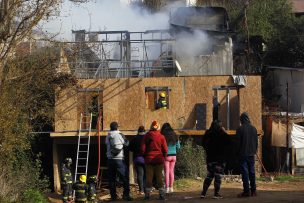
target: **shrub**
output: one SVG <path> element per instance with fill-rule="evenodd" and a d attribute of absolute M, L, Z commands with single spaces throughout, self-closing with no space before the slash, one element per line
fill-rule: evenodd
<path fill-rule="evenodd" d="M 43 196 L 39 190 L 33 189 L 29 189 L 25 191 L 22 197 L 22 202 L 25 203 L 46 203 L 48 202 L 44 196 Z"/>
<path fill-rule="evenodd" d="M 175 169 L 175 173 L 178 178 L 191 178 L 204 177 L 206 173 L 205 158 L 205 152 L 203 148 L 203 147 L 198 145 L 193 142 L 193 139 L 189 139 L 185 140 L 177 154 L 177 160 Z"/>
<path fill-rule="evenodd" d="M 41 177 L 41 163 L 38 157 L 34 158 L 29 151 L 16 150 L 14 155 L 15 159 L 5 159 L 5 156 L 0 162 L 0 202 L 24 202 L 20 200 L 23 199 L 27 191 L 38 191 L 45 192 L 48 186 L 48 181 L 45 177 Z M 27 192 L 30 194 L 32 192 Z"/>

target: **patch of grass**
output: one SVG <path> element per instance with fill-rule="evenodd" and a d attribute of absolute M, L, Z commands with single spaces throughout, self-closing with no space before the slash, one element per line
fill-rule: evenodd
<path fill-rule="evenodd" d="M 276 181 L 283 182 L 299 182 L 304 181 L 304 176 L 277 176 L 273 179 Z"/>
<path fill-rule="evenodd" d="M 269 178 L 265 177 L 259 177 L 255 179 L 258 181 L 267 182 L 269 181 Z"/>
<path fill-rule="evenodd" d="M 274 181 L 283 182 L 300 182 L 304 181 L 304 176 L 294 176 L 282 175 L 280 176 L 276 176 L 274 177 Z M 268 177 L 260 177 L 256 178 L 257 181 L 261 181 L 266 182 L 270 181 L 270 178 Z"/>
<path fill-rule="evenodd" d="M 197 186 L 203 183 L 202 182 L 201 180 L 190 179 L 188 178 L 182 178 L 184 179 L 179 179 L 174 181 L 174 188 L 177 189 L 184 189 L 189 188 L 193 187 L 192 188 Z"/>

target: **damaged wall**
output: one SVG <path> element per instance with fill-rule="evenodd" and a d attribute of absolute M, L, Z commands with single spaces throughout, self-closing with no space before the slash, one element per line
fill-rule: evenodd
<path fill-rule="evenodd" d="M 152 120 L 157 120 L 161 123 L 170 122 L 175 129 L 196 129 L 196 121 L 205 122 L 204 127 L 209 128 L 212 121 L 212 98 L 214 93 L 211 87 L 223 85 L 234 85 L 231 76 L 201 76 L 199 77 L 183 77 L 161 78 L 131 78 L 117 79 L 95 80 L 80 80 L 78 86 L 82 88 L 99 88 L 103 90 L 101 105 L 103 112 L 103 130 L 108 130 L 110 122 L 115 121 L 119 122 L 121 130 L 137 130 L 139 125 L 143 125 L 148 129 Z M 77 87 L 62 91 L 56 98 L 55 117 L 55 132 L 68 131 L 77 131 L 79 122 L 79 115 Z M 253 124 L 259 129 L 261 129 L 261 82 L 260 76 L 249 76 L 246 87 L 240 89 L 239 99 L 240 103 L 240 107 L 234 106 L 235 102 L 231 102 L 231 109 L 240 108 L 240 111 L 247 111 L 251 118 Z M 148 99 L 145 90 L 146 87 L 166 87 L 170 88 L 169 99 L 169 109 L 152 110 L 148 108 Z M 237 94 L 231 94 L 231 101 L 236 100 Z M 226 103 L 225 99 L 222 99 L 221 107 L 225 107 Z M 225 123 L 226 121 L 226 115 L 219 118 Z M 238 117 L 235 115 L 234 123 L 238 123 Z M 207 110 L 203 110 L 205 105 Z M 238 125 L 233 125 L 235 129 Z"/>

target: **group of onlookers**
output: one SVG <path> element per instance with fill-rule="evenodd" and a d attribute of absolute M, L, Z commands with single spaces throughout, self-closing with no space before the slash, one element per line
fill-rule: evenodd
<path fill-rule="evenodd" d="M 127 166 L 122 162 L 124 157 L 123 150 L 124 146 L 128 146 L 128 149 L 133 152 L 133 159 L 137 176 L 137 180 L 140 194 L 145 195 L 145 199 L 148 200 L 153 187 L 157 188 L 159 191 L 159 199 L 165 199 L 165 193 L 173 193 L 174 172 L 174 168 L 176 160 L 176 152 L 180 147 L 180 143 L 176 134 L 169 123 L 165 123 L 161 128 L 157 121 L 153 121 L 148 132 L 146 132 L 144 126 L 139 126 L 137 136 L 129 142 L 125 139 L 124 135 L 119 132 L 117 122 L 112 122 L 110 125 L 110 131 L 106 139 L 108 163 L 110 192 L 112 201 L 117 199 L 116 190 L 116 171 L 122 176 L 124 188 L 123 197 L 124 200 L 132 200 L 129 188 L 129 178 L 127 170 Z M 163 172 L 164 170 L 165 182 L 165 189 L 163 182 Z"/>
<path fill-rule="evenodd" d="M 174 169 L 176 161 L 176 155 L 177 151 L 180 147 L 180 142 L 176 134 L 169 123 L 164 123 L 160 129 L 158 121 L 153 121 L 148 132 L 146 132 L 144 126 L 139 127 L 137 136 L 129 143 L 119 131 L 117 122 L 112 122 L 110 126 L 111 129 L 106 139 L 107 149 L 107 154 L 109 161 L 109 170 L 110 176 L 109 180 L 110 190 L 112 200 L 117 199 L 116 190 L 116 172 L 120 173 L 123 178 L 124 187 L 123 200 L 132 200 L 129 194 L 129 178 L 126 166 L 123 162 L 123 150 L 124 146 L 129 146 L 129 150 L 134 152 L 134 163 L 137 175 L 137 180 L 139 187 L 139 193 L 145 194 L 145 201 L 149 199 L 153 186 L 159 190 L 159 199 L 165 199 L 165 193 L 173 193 L 174 173 Z M 225 130 L 220 121 L 214 120 L 209 128 L 203 137 L 203 146 L 206 152 L 207 175 L 204 180 L 201 198 L 205 198 L 210 185 L 214 178 L 214 199 L 221 199 L 220 191 L 221 183 L 221 177 L 224 173 L 228 157 L 227 156 L 232 145 L 231 139 Z M 240 115 L 241 126 L 237 129 L 235 139 L 237 142 L 234 146 L 237 150 L 237 154 L 241 170 L 243 185 L 243 192 L 237 196 L 242 197 L 257 196 L 256 189 L 254 159 L 257 150 L 258 142 L 257 130 L 250 122 L 249 115 L 245 112 Z M 165 178 L 165 188 L 163 182 L 163 170 Z"/>
<path fill-rule="evenodd" d="M 206 152 L 207 171 L 208 172 L 203 184 L 203 189 L 201 193 L 201 198 L 205 198 L 208 189 L 213 179 L 214 179 L 214 199 L 221 199 L 222 197 L 219 192 L 220 192 L 221 182 L 221 177 L 224 173 L 225 168 L 229 152 L 231 149 L 232 143 L 230 138 L 223 127 L 221 121 L 214 120 L 211 125 L 211 126 L 206 132 L 203 138 L 203 146 Z M 255 155 L 257 151 L 258 143 L 258 137 L 256 128 L 251 124 L 248 113 L 245 112 L 240 115 L 241 126 L 237 129 L 236 134 L 235 141 L 236 141 L 234 146 L 237 150 L 236 154 L 239 162 L 243 185 L 243 192 L 237 195 L 239 197 L 244 197 L 257 196 L 256 188 L 255 175 Z"/>
<path fill-rule="evenodd" d="M 106 139 L 109 179 L 109 187 L 112 200 L 117 200 L 116 185 L 118 174 L 123 183 L 123 200 L 132 201 L 130 193 L 128 168 L 124 161 L 124 149 L 127 148 L 133 152 L 133 160 L 137 176 L 138 190 L 139 194 L 144 195 L 145 200 L 150 199 L 150 194 L 153 188 L 159 189 L 159 199 L 164 201 L 166 193 L 173 193 L 174 171 L 177 151 L 180 147 L 180 142 L 177 135 L 169 123 L 164 123 L 161 128 L 157 121 L 153 121 L 147 133 L 143 125 L 139 127 L 137 135 L 129 142 L 123 134 L 119 130 L 119 126 L 117 122 L 110 123 L 110 130 Z M 214 120 L 209 128 L 203 137 L 203 146 L 206 152 L 207 177 L 204 180 L 201 198 L 205 198 L 210 185 L 214 178 L 214 199 L 219 199 L 223 197 L 220 195 L 221 177 L 224 173 L 228 155 L 232 145 L 230 137 L 225 130 L 220 121 Z M 248 197 L 257 195 L 256 191 L 254 159 L 257 150 L 258 142 L 257 129 L 251 125 L 249 117 L 247 113 L 242 113 L 240 117 L 241 125 L 237 130 L 235 139 L 238 157 L 239 158 L 243 184 L 243 192 L 238 195 L 238 197 Z M 66 202 L 71 198 L 72 182 L 71 173 L 69 169 L 72 160 L 68 157 L 63 165 L 62 172 L 64 193 L 63 198 Z M 73 186 L 76 191 L 76 200 L 77 198 L 77 190 L 83 191 L 77 187 L 86 183 L 82 175 L 80 178 L 80 184 L 78 183 Z M 163 176 L 165 180 L 165 188 L 164 185 Z M 95 194 L 93 201 L 95 201 Z"/>

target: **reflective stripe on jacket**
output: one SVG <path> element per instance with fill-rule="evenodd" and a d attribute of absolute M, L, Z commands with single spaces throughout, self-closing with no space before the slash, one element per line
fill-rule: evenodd
<path fill-rule="evenodd" d="M 79 182 L 77 182 L 73 184 L 73 188 L 75 191 L 75 200 L 78 201 L 87 201 L 87 196 L 88 188 L 87 184 Z"/>

